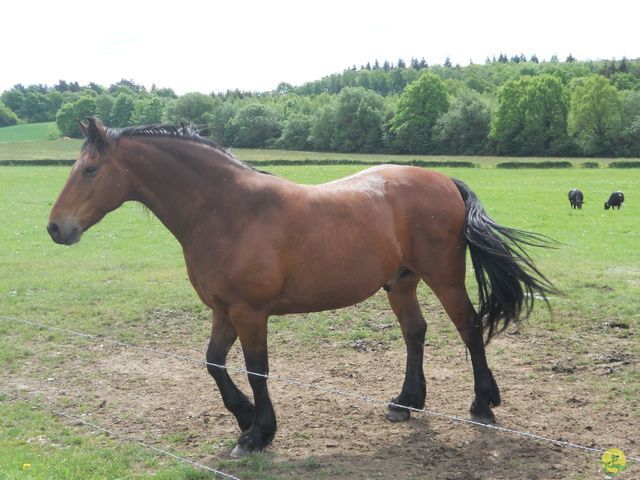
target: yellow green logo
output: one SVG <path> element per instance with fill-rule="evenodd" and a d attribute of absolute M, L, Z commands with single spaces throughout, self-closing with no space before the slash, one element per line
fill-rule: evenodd
<path fill-rule="evenodd" d="M 624 470 L 627 466 L 627 460 L 625 455 L 623 451 L 617 448 L 609 449 L 603 453 L 601 459 L 601 463 L 605 472 L 610 475 L 614 475 L 618 474 Z"/>

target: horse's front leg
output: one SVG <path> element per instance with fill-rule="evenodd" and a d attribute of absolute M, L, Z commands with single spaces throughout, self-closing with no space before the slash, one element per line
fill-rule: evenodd
<path fill-rule="evenodd" d="M 252 425 L 255 413 L 254 406 L 246 396 L 237 387 L 231 379 L 225 366 L 226 358 L 229 350 L 237 338 L 237 334 L 227 314 L 220 309 L 215 309 L 213 313 L 212 330 L 206 357 L 208 362 L 207 369 L 217 384 L 225 407 L 235 416 L 241 431 L 247 431 Z"/>
<path fill-rule="evenodd" d="M 242 456 L 252 452 L 261 451 L 272 442 L 277 429 L 275 413 L 269 395 L 267 387 L 267 377 L 269 370 L 267 344 L 267 323 L 268 315 L 245 305 L 236 305 L 229 308 L 230 319 L 241 341 L 246 367 L 249 373 L 248 379 L 253 392 L 255 405 L 255 414 L 251 426 L 240 436 L 237 444 L 232 452 L 232 456 Z"/>

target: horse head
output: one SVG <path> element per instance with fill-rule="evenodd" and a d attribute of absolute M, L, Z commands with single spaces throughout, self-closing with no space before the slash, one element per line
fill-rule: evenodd
<path fill-rule="evenodd" d="M 99 221 L 109 212 L 117 208 L 127 199 L 129 184 L 127 172 L 117 162 L 118 157 L 115 143 L 109 138 L 107 130 L 97 118 L 88 118 L 86 123 L 78 122 L 86 139 L 79 157 L 74 164 L 70 174 L 60 194 L 51 211 L 47 228 L 50 235 L 56 243 L 70 245 L 79 241 L 82 233 Z"/>

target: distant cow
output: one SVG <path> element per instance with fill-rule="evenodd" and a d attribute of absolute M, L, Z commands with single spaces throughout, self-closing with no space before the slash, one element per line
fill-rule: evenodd
<path fill-rule="evenodd" d="M 619 210 L 621 205 L 624 201 L 624 195 L 622 192 L 618 191 L 617 192 L 613 192 L 610 196 L 607 202 L 605 202 L 604 207 L 606 211 L 610 208 L 616 209 L 614 208 L 617 206 Z"/>
<path fill-rule="evenodd" d="M 584 198 L 583 194 L 580 190 L 576 189 L 573 189 L 569 191 L 568 196 L 571 206 L 571 208 L 576 209 L 574 208 L 581 209 L 582 207 L 583 202 L 584 204 Z"/>

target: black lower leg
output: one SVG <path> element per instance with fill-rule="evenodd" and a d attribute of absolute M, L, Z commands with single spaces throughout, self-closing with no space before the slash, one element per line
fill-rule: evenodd
<path fill-rule="evenodd" d="M 267 379 L 264 375 L 268 375 L 268 365 L 266 359 L 248 359 L 249 355 L 245 355 L 248 370 L 259 375 L 249 373 L 249 381 L 254 395 L 255 405 L 255 413 L 252 425 L 240 437 L 236 448 L 234 451 L 236 455 L 242 455 L 246 453 L 263 450 L 268 445 L 272 442 L 276 432 L 277 426 L 275 414 L 268 392 L 267 385 Z"/>
<path fill-rule="evenodd" d="M 235 416 L 239 426 L 242 431 L 248 430 L 251 426 L 253 422 L 255 414 L 255 409 L 253 405 L 246 395 L 241 391 L 237 387 L 231 379 L 226 368 L 224 368 L 227 353 L 225 348 L 220 348 L 216 341 L 212 339 L 207 350 L 207 367 L 208 371 L 214 379 L 219 389 L 225 407 Z"/>
<path fill-rule="evenodd" d="M 400 395 L 392 400 L 392 404 L 388 408 L 387 419 L 391 421 L 404 421 L 409 419 L 411 411 L 408 407 L 415 409 L 423 409 L 425 404 L 426 394 L 426 381 L 422 367 L 423 361 L 423 351 L 424 345 L 422 342 L 419 348 L 412 347 L 407 349 L 407 360 L 405 378 Z"/>
<path fill-rule="evenodd" d="M 391 421 L 404 421 L 410 418 L 410 409 L 402 407 L 409 407 L 415 409 L 424 409 L 426 394 L 426 382 L 423 370 L 423 362 L 424 344 L 427 325 L 420 311 L 415 291 L 419 277 L 413 275 L 403 275 L 398 281 L 393 290 L 388 293 L 389 302 L 400 323 L 407 351 L 406 370 L 402 390 L 398 397 L 392 400 L 393 404 L 388 406 L 387 419 Z"/>
<path fill-rule="evenodd" d="M 468 336 L 466 338 L 466 344 L 470 352 L 474 376 L 474 384 L 475 398 L 471 405 L 470 410 L 471 416 L 477 420 L 486 423 L 494 423 L 496 420 L 491 408 L 499 406 L 501 402 L 500 393 L 496 382 L 491 371 L 488 366 L 486 356 L 482 332 L 482 328 L 478 319 L 474 318 L 473 324 Z"/>

